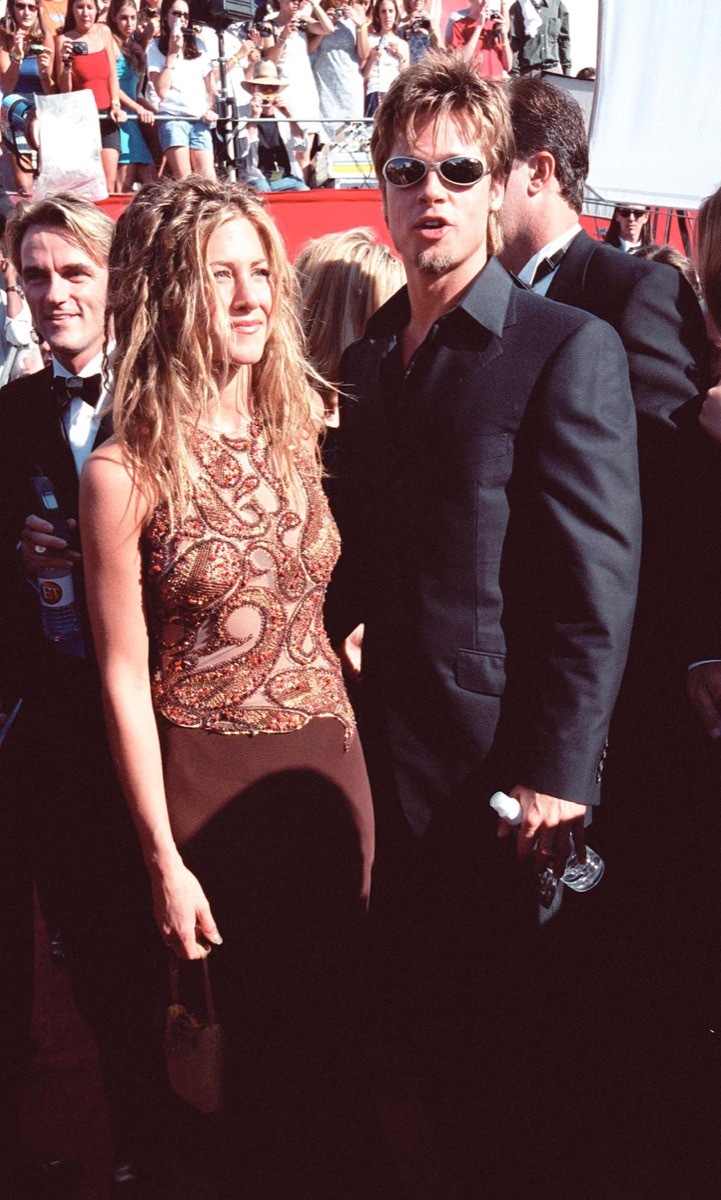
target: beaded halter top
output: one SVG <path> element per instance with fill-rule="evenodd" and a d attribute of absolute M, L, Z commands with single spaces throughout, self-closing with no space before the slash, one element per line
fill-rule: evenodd
<path fill-rule="evenodd" d="M 339 537 L 321 486 L 315 461 L 307 451 L 298 452 L 296 461 L 299 483 L 292 496 L 272 469 L 267 440 L 261 423 L 253 419 L 244 435 L 232 437 L 197 429 L 191 445 L 199 469 L 190 506 L 172 532 L 166 505 L 157 507 L 145 532 L 147 594 L 154 656 L 151 675 L 155 708 L 174 724 L 227 733 L 280 733 L 299 729 L 314 717 L 334 717 L 344 725 L 346 746 L 353 737 L 354 719 L 343 684 L 339 663 L 327 640 L 321 617 L 325 590 L 340 549 Z"/>

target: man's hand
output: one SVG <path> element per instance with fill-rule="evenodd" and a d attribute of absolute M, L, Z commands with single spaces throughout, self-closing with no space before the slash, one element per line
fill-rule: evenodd
<path fill-rule="evenodd" d="M 26 519 L 21 538 L 21 552 L 24 566 L 27 573 L 36 575 L 45 567 L 61 567 L 81 560 L 80 552 L 68 549 L 67 542 L 53 533 L 53 526 L 47 521 L 35 515 L 30 515 Z M 69 528 L 77 528 L 77 522 L 71 519 L 67 523 Z"/>
<path fill-rule="evenodd" d="M 702 663 L 689 669 L 687 679 L 687 688 L 689 699 L 699 715 L 710 737 L 714 739 L 721 738 L 721 661 Z"/>
<path fill-rule="evenodd" d="M 699 415 L 699 422 L 707 434 L 717 441 L 721 441 L 721 383 L 708 390 Z"/>
<path fill-rule="evenodd" d="M 517 828 L 517 851 L 519 859 L 526 860 L 535 853 L 537 868 L 540 874 L 549 865 L 557 878 L 562 877 L 570 851 L 570 835 L 573 834 L 576 852 L 580 862 L 585 861 L 585 843 L 584 828 L 585 806 L 569 801 L 541 794 L 521 785 L 516 785 L 509 794 L 521 804 L 523 815 L 521 823 Z M 499 819 L 498 837 L 507 837 L 513 828 L 506 821 Z"/>

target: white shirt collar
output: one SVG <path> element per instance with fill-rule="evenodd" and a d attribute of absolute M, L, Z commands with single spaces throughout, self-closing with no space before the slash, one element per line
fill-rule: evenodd
<path fill-rule="evenodd" d="M 103 356 L 102 349 L 98 354 L 91 359 L 79 372 L 71 372 L 62 365 L 54 355 L 52 355 L 53 376 L 58 376 L 66 378 L 87 378 L 93 375 L 100 374 L 102 370 Z"/>
<path fill-rule="evenodd" d="M 518 278 L 529 286 L 539 264 L 543 260 L 552 256 L 556 251 L 566 247 L 581 231 L 581 224 L 577 222 L 543 247 L 529 260 L 518 274 Z M 548 286 L 555 272 L 552 272 L 541 281 L 539 286 L 545 284 L 544 293 Z"/>

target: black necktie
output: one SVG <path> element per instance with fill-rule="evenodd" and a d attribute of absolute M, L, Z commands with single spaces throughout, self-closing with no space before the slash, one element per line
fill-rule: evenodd
<path fill-rule="evenodd" d="M 53 376 L 53 392 L 61 414 L 65 413 L 73 400 L 79 398 L 94 409 L 100 397 L 103 376 L 99 373 L 85 378 L 75 377 Z"/>
<path fill-rule="evenodd" d="M 553 272 L 558 266 L 568 249 L 568 245 L 565 245 L 551 256 L 544 259 L 539 262 L 534 273 L 530 286 L 533 287 Z"/>

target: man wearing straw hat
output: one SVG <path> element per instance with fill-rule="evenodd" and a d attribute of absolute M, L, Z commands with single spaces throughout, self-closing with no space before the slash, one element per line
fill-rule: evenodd
<path fill-rule="evenodd" d="M 289 85 L 279 77 L 276 63 L 264 60 L 258 62 L 254 69 L 252 80 L 243 82 L 242 87 L 250 93 L 247 133 L 248 148 L 245 166 L 247 185 L 259 192 L 284 192 L 309 190 L 296 156 L 307 149 L 307 143 L 301 127 L 291 119 L 291 115 L 280 99 L 281 93 Z"/>

